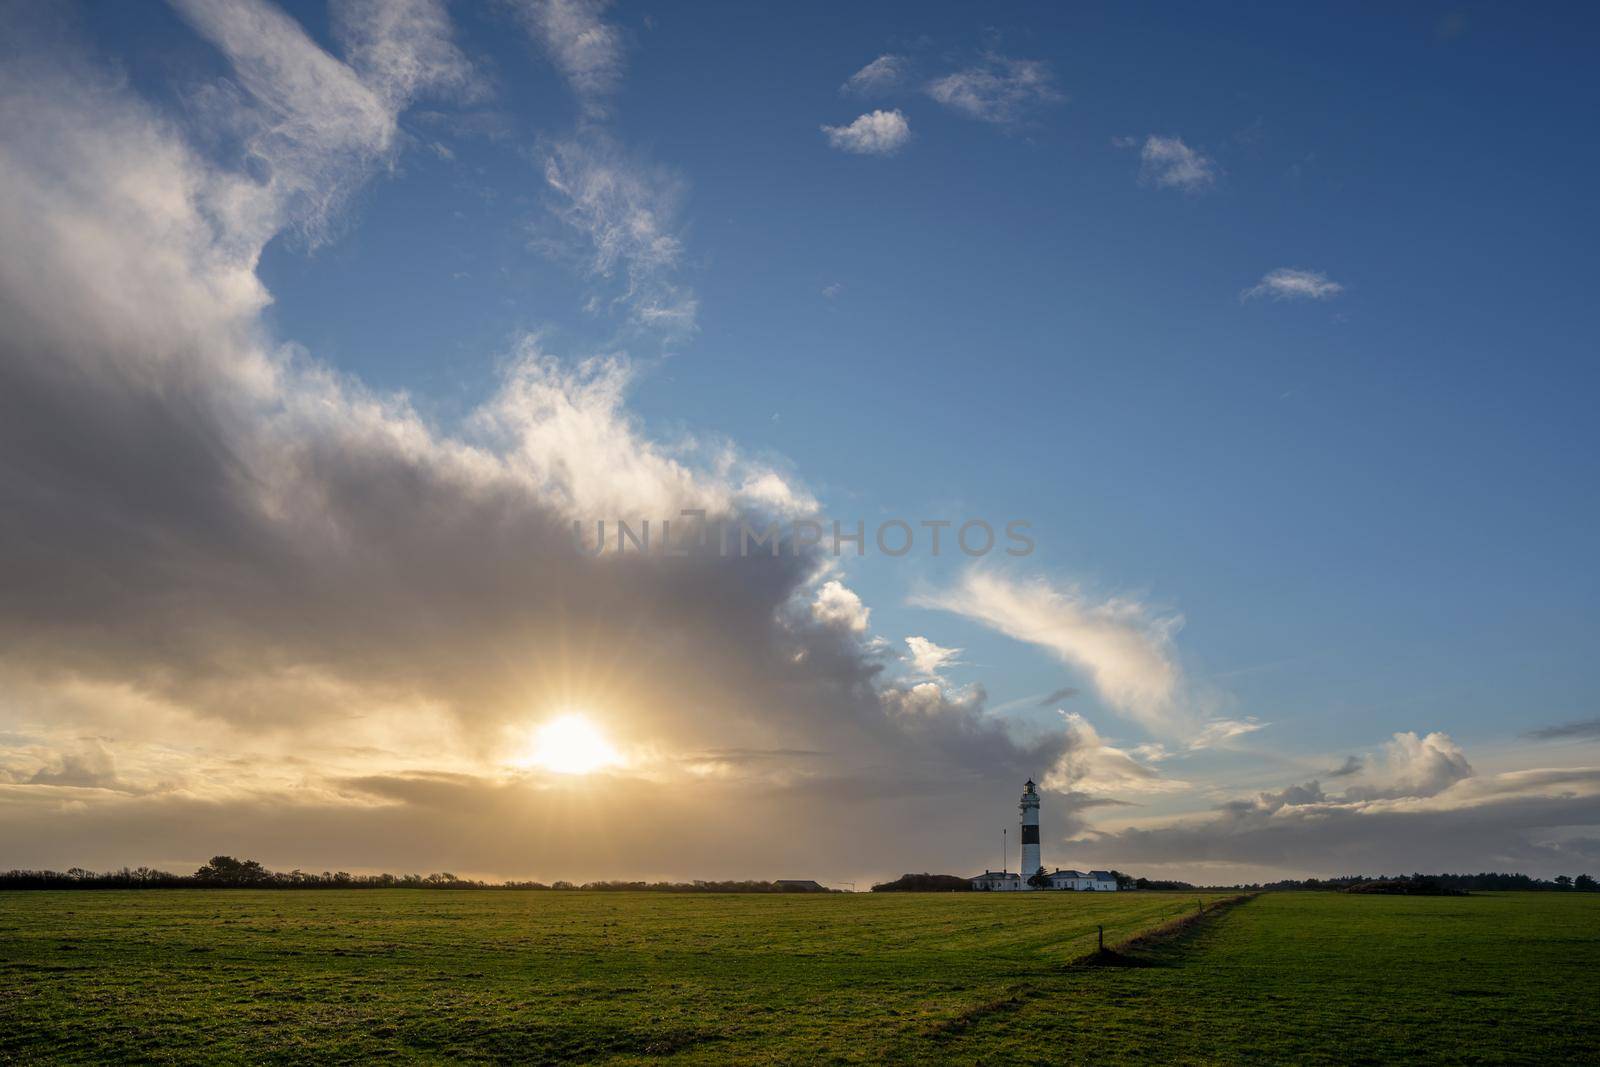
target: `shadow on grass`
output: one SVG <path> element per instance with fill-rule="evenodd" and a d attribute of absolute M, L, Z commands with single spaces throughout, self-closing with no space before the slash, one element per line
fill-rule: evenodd
<path fill-rule="evenodd" d="M 976 1023 L 998 1015 L 1004 1015 L 1017 1011 L 1031 995 L 1032 991 L 1014 990 L 989 1002 L 974 1006 L 951 1018 L 937 1021 L 927 1027 L 926 1036 L 936 1039 L 947 1039 L 969 1030 Z"/>
<path fill-rule="evenodd" d="M 1080 959 L 1068 965 L 1070 969 L 1095 968 L 1144 968 L 1177 966 L 1176 961 L 1129 955 L 1107 948 Z"/>
<path fill-rule="evenodd" d="M 1253 893 L 1222 899 L 1136 935 L 1110 947 L 1102 947 L 1096 951 L 1068 962 L 1065 969 L 1072 970 L 1091 968 L 1138 968 L 1177 967 L 1183 965 L 1186 946 L 1216 919 L 1254 898 Z"/>

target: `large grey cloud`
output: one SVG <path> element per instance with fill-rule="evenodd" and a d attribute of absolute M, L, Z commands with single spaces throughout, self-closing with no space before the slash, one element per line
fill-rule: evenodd
<path fill-rule="evenodd" d="M 944 698 L 910 716 L 858 634 L 819 622 L 807 608 L 819 571 L 810 557 L 585 558 L 571 547 L 571 519 L 599 514 L 659 518 L 689 506 L 728 516 L 804 498 L 771 472 L 718 448 L 710 456 L 654 443 L 625 411 L 626 361 L 559 362 L 524 341 L 500 392 L 460 428 L 442 428 L 270 336 L 260 317 L 270 298 L 254 271 L 263 244 L 290 228 L 322 241 L 352 192 L 395 154 L 397 114 L 422 93 L 460 91 L 466 78 L 437 5 L 415 4 L 405 20 L 370 4 L 348 6 L 339 24 L 349 63 L 324 51 L 278 10 L 260 2 L 183 0 L 179 10 L 233 65 L 231 84 L 197 88 L 198 121 L 242 131 L 243 159 L 216 159 L 186 120 L 139 99 L 107 65 L 14 14 L 0 89 L 0 248 L 0 586 L 0 699 L 23 739 L 6 752 L 0 846 L 18 862 L 133 862 L 259 846 L 274 863 L 311 862 L 296 847 L 363 866 L 438 866 L 424 845 L 457 842 L 455 866 L 501 874 L 546 872 L 593 834 L 593 818 L 561 823 L 568 785 L 493 769 L 506 729 L 568 702 L 598 708 L 645 753 L 625 788 L 641 801 L 612 841 L 619 851 L 660 858 L 659 874 L 694 875 L 736 843 L 760 874 L 766 842 L 783 841 L 793 862 L 882 854 L 882 839 L 904 831 L 910 797 L 965 822 L 976 798 L 1055 758 L 1060 738 L 1022 745 L 982 715 L 981 700 Z M 435 769 L 407 731 L 425 729 L 456 747 Z M 866 793 L 881 797 L 826 834 L 811 829 Z M 765 759 L 703 759 L 706 751 L 770 753 Z"/>

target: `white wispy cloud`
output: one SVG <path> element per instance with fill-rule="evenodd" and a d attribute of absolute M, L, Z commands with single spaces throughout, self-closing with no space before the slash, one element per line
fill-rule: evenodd
<path fill-rule="evenodd" d="M 623 305 L 633 322 L 672 337 L 693 333 L 699 304 L 693 290 L 676 279 L 683 258 L 680 212 L 684 183 L 671 171 L 642 162 L 626 153 L 608 137 L 594 133 L 552 144 L 544 158 L 544 177 L 553 197 L 552 212 L 584 240 L 586 269 L 592 278 L 622 283 L 612 300 Z"/>
<path fill-rule="evenodd" d="M 1044 788 L 1058 792 L 1071 792 L 1111 796 L 1133 794 L 1173 793 L 1188 789 L 1188 783 L 1164 776 L 1132 754 L 1108 743 L 1080 712 L 1062 713 L 1068 741 L 1060 758 L 1040 783 Z"/>
<path fill-rule="evenodd" d="M 957 664 L 961 649 L 943 647 L 922 636 L 910 636 L 904 639 L 910 650 L 912 666 L 917 675 L 930 678 L 939 678 L 943 670 L 950 666 Z"/>
<path fill-rule="evenodd" d="M 246 247 L 292 222 L 315 243 L 323 238 L 328 221 L 375 164 L 391 155 L 396 139 L 397 106 L 388 83 L 367 84 L 357 72 L 319 47 L 294 20 L 272 5 L 249 0 L 173 0 L 179 14 L 229 58 L 244 100 L 219 85 L 197 95 L 197 108 L 219 126 L 239 131 L 265 177 L 260 183 L 232 182 L 231 195 L 217 198 L 226 224 Z"/>
<path fill-rule="evenodd" d="M 1271 724 L 1259 722 L 1253 719 L 1238 720 L 1230 719 L 1214 719 L 1205 722 L 1199 733 L 1188 744 L 1189 750 L 1199 750 L 1226 746 L 1233 739 L 1265 728 Z"/>
<path fill-rule="evenodd" d="M 1196 727 L 1186 709 L 1180 706 L 1179 692 L 1182 674 L 1172 647 L 1172 637 L 1182 625 L 1181 616 L 1159 613 L 1135 600 L 1124 598 L 1092 599 L 1075 587 L 1055 587 L 1042 580 L 1018 581 L 978 568 L 968 570 L 956 586 L 945 591 L 917 596 L 913 603 L 959 613 L 1016 639 L 1034 644 L 1087 674 L 1102 697 L 1117 710 L 1162 733 L 1187 733 Z"/>
<path fill-rule="evenodd" d="M 1180 138 L 1151 135 L 1144 141 L 1140 154 L 1141 163 L 1140 181 L 1162 188 L 1174 188 L 1191 193 L 1199 192 L 1214 186 L 1221 170 L 1213 159 L 1184 143 Z"/>
<path fill-rule="evenodd" d="M 453 41 L 453 32 L 442 0 L 336 0 L 331 6 L 335 36 L 342 46 L 346 62 L 368 84 L 376 87 L 396 107 L 425 91 L 444 92 L 468 101 L 482 95 L 487 90 L 480 76 Z"/>
<path fill-rule="evenodd" d="M 911 134 L 909 125 L 904 115 L 898 110 L 876 110 L 862 115 L 846 126 L 833 126 L 823 125 L 821 129 L 831 146 L 840 150 L 857 154 L 888 155 L 897 151 L 909 141 Z"/>
<path fill-rule="evenodd" d="M 979 64 L 933 80 L 926 85 L 925 92 L 934 100 L 970 118 L 1001 125 L 1013 124 L 1021 120 L 1031 109 L 1061 101 L 1065 96 L 1056 88 L 1053 73 L 1044 61 L 1014 59 L 992 52 L 986 54 Z"/>
<path fill-rule="evenodd" d="M 1266 274 L 1256 285 L 1241 292 L 1241 300 L 1247 300 L 1266 297 L 1275 300 L 1309 299 L 1318 300 L 1330 299 L 1340 294 L 1345 287 L 1319 271 L 1297 268 L 1278 268 Z"/>
<path fill-rule="evenodd" d="M 620 86 L 626 66 L 621 32 L 602 17 L 609 5 L 608 0 L 512 0 L 529 30 L 567 81 L 587 115 L 594 118 L 604 117 L 609 109 L 608 99 Z"/>
<path fill-rule="evenodd" d="M 816 503 L 802 487 L 765 464 L 751 461 L 730 446 L 684 438 L 669 447 L 647 437 L 627 410 L 626 397 L 635 380 L 635 367 L 621 356 L 594 357 L 571 364 L 545 353 L 537 336 L 528 335 L 515 342 L 500 390 L 470 416 L 469 426 L 476 440 L 491 447 L 502 465 L 539 494 L 540 499 L 584 520 L 672 516 L 686 506 L 714 515 L 734 513 L 748 507 L 779 514 L 815 510 Z"/>
<path fill-rule="evenodd" d="M 840 92 L 848 95 L 867 96 L 892 91 L 904 84 L 908 74 L 908 65 L 905 57 L 894 54 L 884 54 L 875 59 L 849 77 L 840 87 Z"/>

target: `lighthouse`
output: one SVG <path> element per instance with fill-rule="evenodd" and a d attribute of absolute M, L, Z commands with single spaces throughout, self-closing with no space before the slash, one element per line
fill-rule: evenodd
<path fill-rule="evenodd" d="M 1043 870 L 1040 853 L 1039 810 L 1040 802 L 1034 782 L 1030 778 L 1025 784 L 1019 807 L 1021 818 L 1021 864 L 1020 873 L 1023 880 L 1024 888 L 1028 888 L 1026 880 Z"/>

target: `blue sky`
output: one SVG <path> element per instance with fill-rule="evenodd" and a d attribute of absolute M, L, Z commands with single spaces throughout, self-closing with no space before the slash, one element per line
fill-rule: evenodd
<path fill-rule="evenodd" d="M 1584 325 L 1595 212 L 1584 190 L 1600 159 L 1580 127 L 1596 103 L 1593 79 L 1573 84 L 1594 30 L 1579 8 L 1531 14 L 1437 6 L 1328 12 L 1260 5 L 1232 11 L 1039 5 L 992 25 L 956 6 L 892 8 L 840 17 L 798 9 L 752 20 L 739 4 L 675 13 L 620 5 L 609 17 L 626 32 L 628 70 L 613 128 L 639 166 L 666 168 L 683 184 L 684 281 L 700 299 L 699 332 L 666 342 L 618 335 L 614 318 L 582 314 L 582 283 L 530 246 L 550 226 L 532 143 L 573 126 L 571 93 L 501 17 L 457 13 L 465 43 L 493 66 L 496 110 L 516 133 L 498 144 L 412 118 L 404 127 L 456 157 L 414 153 L 362 195 L 359 226 L 309 258 L 289 240 L 270 248 L 264 267 L 282 332 L 378 386 L 408 389 L 443 418 L 486 393 L 511 335 L 536 328 L 568 355 L 622 347 L 650 361 L 633 403 L 652 425 L 711 431 L 788 459 L 837 516 L 1019 516 L 1035 523 L 1039 565 L 1107 589 L 1148 595 L 1184 613 L 1183 652 L 1204 672 L 1227 673 L 1242 705 L 1321 746 L 1360 745 L 1396 726 L 1439 725 L 1478 740 L 1592 712 L 1595 580 L 1585 552 L 1595 535 L 1592 336 Z M 939 572 L 909 559 L 861 569 L 857 580 L 886 629 L 950 631 L 998 700 L 1054 689 L 1059 666 L 957 623 L 903 608 L 906 587 Z M 972 120 L 920 95 L 915 83 L 979 63 L 984 50 L 1048 64 L 1062 101 L 1029 105 L 1011 126 Z M 1193 191 L 1140 184 L 1139 152 L 1113 140 L 1173 135 L 1215 161 L 1216 183 Z M 831 152 L 818 129 L 881 106 L 907 114 L 913 140 L 891 158 Z M 1282 265 L 1319 270 L 1346 288 L 1329 301 L 1240 302 L 1239 293 Z M 881 54 L 907 56 L 908 85 L 861 97 L 840 94 L 846 78 Z"/>
<path fill-rule="evenodd" d="M 435 37 L 401 35 L 364 4 L 284 3 L 277 66 L 251 75 L 251 23 L 270 3 L 91 3 L 28 39 L 128 79 L 116 90 L 171 125 L 204 174 L 295 177 L 248 269 L 272 300 L 244 318 L 272 350 L 403 408 L 432 442 L 474 441 L 532 347 L 565 369 L 604 355 L 626 366 L 611 444 L 730 450 L 841 520 L 1027 519 L 1037 552 L 976 570 L 958 554 L 845 560 L 795 592 L 836 580 L 871 613 L 848 636 L 890 694 L 932 682 L 955 713 L 1022 741 L 1066 728 L 1172 787 L 1102 775 L 1098 799 L 1140 808 L 1077 839 L 1191 870 L 1110 834 L 1207 813 L 1234 797 L 1271 793 L 1358 754 L 1375 777 L 1330 805 L 1437 801 L 1467 778 L 1411 775 L 1407 753 L 1471 755 L 1478 781 L 1550 768 L 1552 743 L 1524 733 L 1570 722 L 1573 764 L 1594 763 L 1596 474 L 1593 207 L 1596 15 L 1585 7 L 1029 5 L 984 12 L 962 5 L 799 6 L 407 3 Z M 336 164 L 319 125 L 341 117 L 272 80 L 316 54 L 357 71 L 395 131 Z M 1126 638 L 1173 678 L 1152 711 L 1107 679 L 1146 670 L 1101 643 Z M 449 53 L 423 76 L 363 64 L 356 40 L 387 40 L 421 68 Z M 924 675 L 908 660 L 907 636 L 959 651 Z M 996 604 L 1018 590 L 1046 591 L 1037 616 Z M 1043 776 L 1060 751 L 1048 746 L 1012 754 Z M 66 759 L 19 725 L 29 759 Z M 1220 743 L 1200 742 L 1207 723 L 1238 724 Z M 1507 846 L 1506 863 L 1558 862 Z M 567 485 L 568 502 L 618 497 Z M 1244 848 L 1238 871 L 1272 865 Z M 320 182 L 339 195 L 308 209 Z M 16 133 L 18 159 L 43 155 Z M 1006 584 L 976 593 L 974 573 Z"/>

